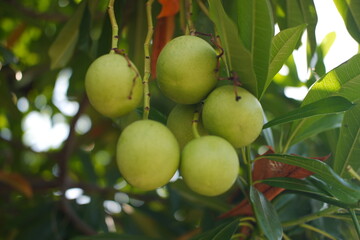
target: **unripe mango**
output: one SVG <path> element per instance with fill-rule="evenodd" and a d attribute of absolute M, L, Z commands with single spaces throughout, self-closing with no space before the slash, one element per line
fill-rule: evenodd
<path fill-rule="evenodd" d="M 244 88 L 236 87 L 237 94 L 239 98 L 237 101 L 234 86 L 226 85 L 218 88 L 211 92 L 205 102 L 203 107 L 202 116 L 203 122 L 205 129 L 209 131 L 209 133 L 222 137 L 231 143 L 236 149 L 250 144 L 255 141 L 260 134 L 262 130 L 264 118 L 262 106 L 261 105 L 257 98 Z"/>
<path fill-rule="evenodd" d="M 142 99 L 143 93 L 143 87 L 140 75 L 139 75 L 135 66 L 123 56 L 115 53 L 110 53 L 97 58 L 90 66 L 87 71 L 85 78 L 85 87 L 87 95 L 92 106 L 100 113 L 108 117 L 115 118 L 126 114 L 138 107 Z M 131 68 L 128 64 L 132 64 Z"/>
<path fill-rule="evenodd" d="M 151 120 L 139 120 L 126 127 L 120 136 L 117 145 L 117 163 L 121 174 L 130 185 L 137 187 L 143 190 L 152 190 L 167 184 L 173 176 L 178 168 L 180 159 L 180 152 L 178 143 L 176 139 L 169 129 L 161 123 Z"/>
<path fill-rule="evenodd" d="M 170 41 L 162 50 L 158 58 L 156 68 L 158 86 L 165 96 L 178 103 L 183 104 L 194 104 L 199 102 L 204 99 L 207 95 L 215 86 L 217 82 L 216 72 L 217 60 L 217 56 L 215 50 L 204 40 L 195 36 L 180 36 Z"/>

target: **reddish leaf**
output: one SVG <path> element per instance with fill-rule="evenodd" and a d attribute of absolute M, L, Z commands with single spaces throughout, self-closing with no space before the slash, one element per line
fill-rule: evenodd
<path fill-rule="evenodd" d="M 173 16 L 178 12 L 180 7 L 180 3 L 179 0 L 158 0 L 162 7 L 160 14 L 156 17 L 159 18 Z"/>
<path fill-rule="evenodd" d="M 179 11 L 180 5 L 179 0 L 159 0 L 159 2 L 162 6 L 161 13 L 156 17 L 158 18 L 156 24 L 154 32 L 153 45 L 151 63 L 151 74 L 153 78 L 156 78 L 156 64 L 158 56 L 163 48 L 166 44 L 168 42 L 172 39 L 174 33 L 175 25 L 175 14 Z"/>
<path fill-rule="evenodd" d="M 305 169 L 295 166 L 291 165 L 270 160 L 265 158 L 267 154 L 271 154 L 275 152 L 270 146 L 268 151 L 262 155 L 264 158 L 257 160 L 254 164 L 253 173 L 253 182 L 260 180 L 269 178 L 280 177 L 288 177 L 302 179 L 300 178 L 305 178 L 313 174 L 313 173 Z M 248 200 L 244 199 L 243 201 L 231 210 L 227 212 L 219 217 L 222 218 L 240 215 L 253 215 L 252 207 Z M 270 201 L 273 199 L 283 191 L 286 189 L 281 188 L 273 187 L 263 183 L 258 183 L 254 185 L 259 191 L 263 193 L 266 198 Z M 314 158 L 323 161 L 327 160 L 329 158 L 329 154 L 328 156 Z"/>
<path fill-rule="evenodd" d="M 166 44 L 168 42 L 172 39 L 175 27 L 174 18 L 174 16 L 170 16 L 166 17 L 158 18 L 156 26 L 154 31 L 153 46 L 151 61 L 151 74 L 153 78 L 156 78 L 156 63 L 159 55 L 162 49 Z"/>
<path fill-rule="evenodd" d="M 0 182 L 2 182 L 9 185 L 15 189 L 22 193 L 29 198 L 33 196 L 33 192 L 31 187 L 28 181 L 19 174 L 15 173 L 11 173 L 0 171 Z"/>

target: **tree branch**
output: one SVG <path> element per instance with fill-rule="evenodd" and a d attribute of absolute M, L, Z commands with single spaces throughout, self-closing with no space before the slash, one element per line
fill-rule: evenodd
<path fill-rule="evenodd" d="M 62 193 L 61 200 L 60 205 L 61 203 L 61 208 L 64 213 L 73 224 L 76 229 L 83 233 L 87 235 L 93 235 L 97 232 L 93 229 L 80 218 L 72 208 L 68 199 L 66 199 L 65 194 L 66 190 L 69 188 L 68 179 L 68 162 L 74 150 L 76 141 L 76 136 L 75 127 L 78 120 L 88 105 L 89 103 L 85 93 L 80 103 L 78 111 L 72 119 L 70 123 L 70 127 L 69 134 L 66 140 L 62 149 L 58 154 L 59 174 L 60 190 Z"/>
<path fill-rule="evenodd" d="M 97 232 L 93 229 L 78 216 L 73 210 L 68 199 L 67 200 L 64 194 L 63 194 L 61 198 L 61 208 L 70 221 L 74 224 L 74 227 L 83 233 L 87 235 L 95 235 Z"/>
<path fill-rule="evenodd" d="M 72 153 L 73 153 L 76 141 L 75 137 L 76 137 L 75 127 L 78 120 L 88 105 L 89 103 L 87 98 L 85 94 L 82 98 L 81 102 L 80 102 L 78 111 L 74 117 L 72 119 L 70 123 L 69 135 L 68 136 L 64 143 L 63 149 L 59 152 L 58 156 L 59 170 L 59 179 L 62 185 L 65 189 L 61 189 L 66 191 L 66 181 L 67 173 L 68 161 Z"/>

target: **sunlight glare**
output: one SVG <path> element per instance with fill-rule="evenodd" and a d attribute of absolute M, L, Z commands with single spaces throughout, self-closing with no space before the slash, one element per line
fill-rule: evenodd
<path fill-rule="evenodd" d="M 35 111 L 32 111 L 25 117 L 22 123 L 22 127 L 24 132 L 23 139 L 24 143 L 29 146 L 35 151 L 41 152 L 42 151 L 46 151 L 51 148 L 58 148 L 61 144 L 67 137 L 69 132 L 69 127 L 67 123 L 63 122 L 59 122 L 52 124 L 49 114 Z"/>
<path fill-rule="evenodd" d="M 67 116 L 74 116 L 78 110 L 79 106 L 78 102 L 74 101 L 69 101 L 66 94 L 69 86 L 69 80 L 71 76 L 72 72 L 70 69 L 65 69 L 61 71 L 60 72 L 56 81 L 54 89 L 52 100 L 56 107 L 57 106 L 61 112 Z"/>

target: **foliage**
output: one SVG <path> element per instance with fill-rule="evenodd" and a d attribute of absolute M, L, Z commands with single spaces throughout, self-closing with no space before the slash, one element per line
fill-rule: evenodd
<path fill-rule="evenodd" d="M 130 186 L 119 173 L 116 163 L 116 142 L 123 129 L 132 122 L 141 119 L 143 111 L 142 107 L 128 115 L 114 119 L 103 117 L 90 106 L 84 90 L 84 79 L 87 68 L 95 59 L 111 50 L 112 25 L 107 12 L 108 1 L 86 0 L 27 0 L 5 0 L 0 2 L 0 171 L 0 239 L 71 239 L 75 240 L 146 239 L 325 239 L 356 239 L 360 236 L 359 215 L 360 185 L 360 55 L 356 54 L 347 61 L 332 70 L 325 69 L 324 58 L 335 38 L 332 33 L 321 43 L 316 39 L 317 13 L 313 0 L 251 0 L 223 1 L 219 0 L 197 1 L 181 0 L 153 1 L 151 14 L 154 25 L 154 38 L 150 47 L 152 76 L 150 83 L 151 103 L 149 118 L 164 123 L 175 103 L 165 98 L 157 87 L 154 66 L 160 50 L 170 38 L 188 33 L 192 22 L 199 36 L 212 44 L 219 54 L 223 51 L 220 64 L 218 85 L 240 83 L 260 100 L 268 120 L 260 137 L 251 145 L 238 150 L 241 168 L 236 184 L 226 193 L 216 197 L 206 197 L 192 192 L 177 175 L 165 186 L 153 191 L 143 191 Z M 137 67 L 143 77 L 148 66 L 144 63 L 144 48 L 149 22 L 146 16 L 146 1 L 115 0 L 114 10 L 119 29 L 118 49 L 122 49 Z M 360 1 L 333 0 L 351 36 L 359 43 Z M 313 70 L 305 82 L 299 79 L 293 52 L 303 44 L 301 38 L 307 31 L 307 67 Z M 302 102 L 284 95 L 288 86 L 308 86 L 308 93 Z M 285 64 L 290 72 L 285 76 L 278 73 Z"/>

